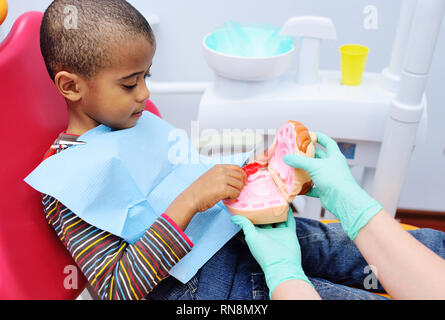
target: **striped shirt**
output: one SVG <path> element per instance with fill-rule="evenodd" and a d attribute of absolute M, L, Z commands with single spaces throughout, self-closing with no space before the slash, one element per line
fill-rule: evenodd
<path fill-rule="evenodd" d="M 181 229 L 167 215 L 162 214 L 145 233 L 139 240 L 132 244 L 117 236 L 89 224 L 83 220 L 52 196 L 42 194 L 42 200 L 43 208 L 48 224 L 52 226 L 58 236 L 88 280 L 90 285 L 102 299 L 143 299 L 149 293 L 164 279 L 168 276 L 168 271 L 182 258 L 190 251 L 193 245 Z M 45 156 L 44 159 L 67 148 L 69 146 L 60 144 L 61 140 L 75 141 L 78 136 L 61 133 Z"/>

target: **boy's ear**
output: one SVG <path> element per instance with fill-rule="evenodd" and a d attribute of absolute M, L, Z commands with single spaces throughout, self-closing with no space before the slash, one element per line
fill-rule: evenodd
<path fill-rule="evenodd" d="M 65 71 L 61 71 L 56 74 L 54 81 L 57 88 L 62 95 L 67 99 L 71 101 L 76 102 L 80 100 L 82 96 L 81 88 L 80 83 L 80 79 L 78 75 Z"/>

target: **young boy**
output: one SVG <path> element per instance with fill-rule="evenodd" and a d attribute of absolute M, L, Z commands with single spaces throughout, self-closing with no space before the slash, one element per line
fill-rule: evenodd
<path fill-rule="evenodd" d="M 53 197 L 43 194 L 42 201 L 46 218 L 70 253 L 98 295 L 104 299 L 267 299 L 268 291 L 261 269 L 252 256 L 240 233 L 232 239 L 208 261 L 188 283 L 183 284 L 168 275 L 168 271 L 193 248 L 193 244 L 183 232 L 195 213 L 207 210 L 224 198 L 237 198 L 246 181 L 246 175 L 240 167 L 233 165 L 216 165 L 204 174 L 179 195 L 137 242 L 130 244 L 116 236 L 87 223 Z M 145 107 L 145 102 L 150 95 L 144 80 L 149 76 L 156 45 L 156 40 L 148 23 L 138 11 L 124 0 L 55 0 L 45 12 L 41 28 L 41 50 L 49 73 L 57 88 L 67 102 L 69 119 L 66 131 L 61 133 L 45 157 L 65 150 L 68 146 L 60 141 L 76 141 L 77 137 L 101 124 L 116 129 L 123 129 L 135 126 Z M 352 289 L 343 285 L 363 286 L 363 280 L 368 274 L 364 274 L 366 262 L 338 225 L 323 225 L 317 221 L 306 219 L 297 219 L 297 231 L 303 254 L 303 267 L 322 298 L 374 299 L 380 297 L 364 290 Z M 65 25 L 67 6 L 75 6 L 77 15 L 75 27 Z"/>
<path fill-rule="evenodd" d="M 53 145 L 54 154 L 62 151 L 64 145 L 60 145 L 61 140 L 74 141 L 81 135 L 102 123 L 117 130 L 135 126 L 145 107 L 145 102 L 150 95 L 144 80 L 149 74 L 156 47 L 156 43 L 149 24 L 128 2 L 119 0 L 85 1 L 61 1 L 53 2 L 46 11 L 41 25 L 41 49 L 48 71 L 56 86 L 67 102 L 69 118 L 68 127 L 58 138 Z M 98 229 L 83 221 L 57 200 L 45 194 L 42 198 L 48 223 L 53 227 L 93 287 L 103 298 L 110 299 L 121 298 L 142 299 L 168 274 L 168 270 L 176 264 L 193 246 L 183 231 L 195 213 L 212 207 L 222 198 L 236 198 L 244 185 L 245 173 L 237 166 L 216 166 L 200 178 L 172 203 L 165 213 L 159 218 L 139 241 L 131 245 L 111 234 Z M 77 10 L 77 27 L 71 30 L 64 25 L 64 8 L 74 4 Z M 45 156 L 52 156 L 52 151 Z"/>

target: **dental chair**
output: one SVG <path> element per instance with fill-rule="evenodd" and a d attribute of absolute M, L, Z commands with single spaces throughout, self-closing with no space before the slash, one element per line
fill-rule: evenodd
<path fill-rule="evenodd" d="M 47 72 L 40 50 L 39 34 L 43 13 L 34 11 L 25 13 L 17 19 L 7 37 L 0 45 L 0 130 L 3 142 L 0 171 L 1 204 L 0 209 L 0 299 L 76 299 L 87 286 L 87 280 L 44 217 L 41 200 L 41 194 L 30 187 L 23 180 L 41 161 L 48 148 L 61 132 L 66 129 L 67 113 L 65 101 L 52 82 Z M 159 111 L 153 103 L 147 100 L 145 109 L 161 117 Z"/>

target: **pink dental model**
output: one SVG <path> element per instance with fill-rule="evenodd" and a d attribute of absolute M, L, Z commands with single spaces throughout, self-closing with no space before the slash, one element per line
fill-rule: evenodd
<path fill-rule="evenodd" d="M 290 202 L 298 195 L 302 195 L 308 192 L 312 186 L 312 181 L 308 173 L 301 169 L 296 169 L 287 165 L 283 159 L 285 155 L 295 153 L 314 158 L 315 150 L 316 137 L 315 133 L 309 132 L 303 124 L 295 121 L 288 121 L 278 128 L 273 144 L 267 151 L 267 159 L 259 162 L 254 162 L 242 167 L 248 175 L 248 182 L 243 189 L 237 199 L 230 201 L 224 201 L 224 203 L 231 214 L 246 216 L 253 224 L 263 224 L 276 223 L 286 221 Z"/>

